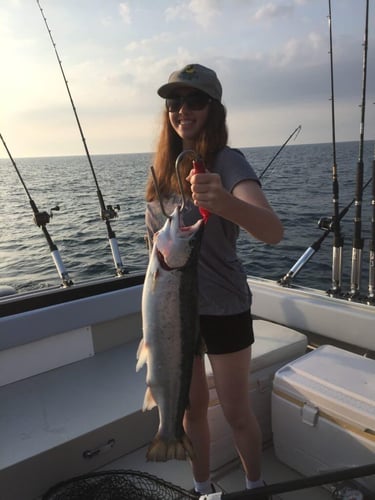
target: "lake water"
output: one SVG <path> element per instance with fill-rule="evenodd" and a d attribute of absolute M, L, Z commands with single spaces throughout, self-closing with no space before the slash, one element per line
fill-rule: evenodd
<path fill-rule="evenodd" d="M 238 242 L 239 253 L 247 273 L 276 280 L 285 275 L 307 248 L 323 234 L 318 227 L 319 217 L 332 215 L 332 146 L 327 144 L 297 145 L 290 143 L 282 151 L 262 179 L 264 190 L 270 202 L 284 223 L 286 237 L 278 246 L 270 246 L 258 242 L 242 232 Z M 57 205 L 61 208 L 55 213 L 47 228 L 74 283 L 83 282 L 88 279 L 113 276 L 115 272 L 107 237 L 106 225 L 99 217 L 99 203 L 92 173 L 86 156 L 16 159 L 16 163 L 30 195 L 40 211 L 48 211 Z M 2 159 L 0 163 L 0 229 L 0 285 L 11 285 L 19 291 L 26 291 L 59 285 L 60 281 L 42 231 L 33 222 L 33 213 L 25 191 L 10 160 Z M 116 235 L 123 263 L 130 273 L 145 271 L 148 255 L 144 240 L 144 187 L 152 157 L 151 153 L 92 156 L 96 176 L 106 204 L 120 205 L 119 217 L 110 221 Z M 331 284 L 332 235 L 328 235 L 320 249 L 294 279 L 294 283 L 326 290 Z M 337 143 L 337 157 L 340 209 L 344 208 L 354 198 L 358 147 L 358 142 Z M 362 286 L 366 294 L 368 277 L 368 251 L 371 215 L 371 184 L 363 193 L 362 223 L 365 240 Z M 354 204 L 342 222 L 345 237 L 344 256 L 343 289 L 349 287 L 354 210 Z M 259 175 L 278 150 L 280 146 L 241 149 Z M 366 140 L 364 148 L 364 182 L 370 178 L 374 147 L 374 143 Z"/>

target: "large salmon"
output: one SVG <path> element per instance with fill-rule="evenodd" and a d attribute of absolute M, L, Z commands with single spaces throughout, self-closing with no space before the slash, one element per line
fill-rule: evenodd
<path fill-rule="evenodd" d="M 197 351 L 198 335 L 198 306 L 197 269 L 199 249 L 203 230 L 203 220 L 199 220 L 193 226 L 182 226 L 179 207 L 178 206 L 160 230 L 154 236 L 153 246 L 143 288 L 142 305 L 143 336 L 137 354 L 137 371 L 147 362 L 147 388 L 144 401 L 143 410 L 150 409 L 157 405 L 159 413 L 159 429 L 147 452 L 147 460 L 164 461 L 171 459 L 186 459 L 186 455 L 193 457 L 192 446 L 183 428 L 183 417 L 188 401 L 194 355 Z"/>

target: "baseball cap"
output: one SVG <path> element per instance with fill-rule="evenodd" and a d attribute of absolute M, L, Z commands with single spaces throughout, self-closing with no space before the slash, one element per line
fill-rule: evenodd
<path fill-rule="evenodd" d="M 183 87 L 191 87 L 200 90 L 204 92 L 214 99 L 221 101 L 222 93 L 222 87 L 220 82 L 217 77 L 216 72 L 200 64 L 190 64 L 179 70 L 174 72 L 169 76 L 168 83 L 160 87 L 157 92 L 162 97 L 167 99 L 175 89 Z"/>

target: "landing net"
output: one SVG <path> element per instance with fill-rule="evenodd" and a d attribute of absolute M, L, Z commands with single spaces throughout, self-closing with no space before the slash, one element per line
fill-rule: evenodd
<path fill-rule="evenodd" d="M 79 476 L 60 483 L 54 486 L 43 495 L 41 500 L 176 500 L 195 499 L 197 498 L 194 494 L 154 476 L 147 473 L 127 470 L 117 470 L 113 471 L 102 471 Z"/>

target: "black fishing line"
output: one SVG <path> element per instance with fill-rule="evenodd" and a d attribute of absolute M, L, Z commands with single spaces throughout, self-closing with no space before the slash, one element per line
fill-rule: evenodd
<path fill-rule="evenodd" d="M 49 246 L 50 252 L 63 286 L 66 287 L 73 285 L 73 282 L 70 278 L 68 272 L 67 272 L 63 263 L 57 246 L 53 241 L 48 231 L 46 226 L 52 216 L 52 210 L 58 211 L 59 207 L 57 206 L 51 209 L 51 213 L 43 212 L 39 211 L 35 202 L 31 196 L 29 191 L 14 160 L 1 133 L 0 138 L 6 150 L 12 164 L 27 195 L 34 214 L 33 220 L 36 225 L 41 228 Z"/>
<path fill-rule="evenodd" d="M 102 220 L 106 223 L 108 238 L 115 266 L 117 277 L 126 274 L 121 258 L 115 233 L 112 228 L 109 220 L 117 217 L 120 206 L 105 205 L 104 200 L 97 178 L 81 125 L 64 70 L 53 37 L 43 10 L 40 4 L 39 0 L 36 0 L 53 46 L 54 50 L 63 78 L 69 97 L 74 114 L 78 127 L 85 151 L 97 190 L 97 194 L 100 206 L 100 213 Z"/>

